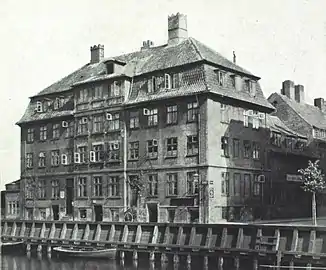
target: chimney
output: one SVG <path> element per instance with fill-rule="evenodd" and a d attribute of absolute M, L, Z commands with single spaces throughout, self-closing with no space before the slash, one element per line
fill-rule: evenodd
<path fill-rule="evenodd" d="M 153 45 L 154 47 L 154 45 L 153 41 L 149 40 L 145 41 L 143 41 L 143 47 L 142 45 L 141 50 L 145 50 L 151 48 Z"/>
<path fill-rule="evenodd" d="M 282 83 L 281 95 L 282 94 L 286 96 L 291 99 L 294 99 L 295 98 L 294 91 L 295 93 L 294 88 L 294 82 L 290 80 L 287 80 Z"/>
<path fill-rule="evenodd" d="M 233 53 L 233 63 L 236 64 L 236 55 L 234 50 Z"/>
<path fill-rule="evenodd" d="M 314 106 L 318 107 L 319 109 L 323 111 L 324 109 L 324 99 L 322 98 L 315 98 L 314 101 Z"/>
<path fill-rule="evenodd" d="M 175 14 L 177 15 L 172 14 L 171 16 L 168 16 L 168 45 L 174 45 L 179 43 L 188 38 L 187 25 L 187 16 L 179 13 Z"/>
<path fill-rule="evenodd" d="M 302 85 L 295 85 L 295 100 L 299 103 L 304 103 L 304 86 Z"/>
<path fill-rule="evenodd" d="M 98 44 L 100 45 L 95 45 L 90 47 L 91 55 L 91 60 L 90 62 L 91 64 L 100 62 L 104 57 L 104 45 Z"/>

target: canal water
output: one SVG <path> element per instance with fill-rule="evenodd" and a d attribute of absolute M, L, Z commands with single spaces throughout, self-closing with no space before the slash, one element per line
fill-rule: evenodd
<path fill-rule="evenodd" d="M 193 260 L 190 268 L 185 261 L 180 261 L 180 264 L 175 264 L 171 261 L 163 265 L 158 261 L 151 263 L 145 259 L 139 259 L 137 265 L 131 260 L 125 260 L 124 264 L 119 261 L 106 260 L 100 259 L 94 260 L 82 258 L 59 258 L 55 256 L 49 259 L 46 255 L 42 257 L 35 255 L 28 256 L 24 254 L 6 255 L 8 254 L 0 254 L 1 265 L 0 270 L 120 270 L 124 269 L 131 270 L 152 270 L 156 269 L 161 270 L 198 270 L 206 270 L 217 269 L 217 263 L 211 263 L 208 267 L 204 267 L 201 260 Z M 234 269 L 234 267 L 224 267 L 224 270 L 229 270 Z M 241 267 L 241 270 L 253 269 L 250 267 Z"/>

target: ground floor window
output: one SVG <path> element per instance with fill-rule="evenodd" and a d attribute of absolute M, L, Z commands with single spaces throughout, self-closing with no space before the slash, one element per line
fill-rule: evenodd
<path fill-rule="evenodd" d="M 42 220 L 46 220 L 46 208 L 39 208 L 40 218 Z"/>
<path fill-rule="evenodd" d="M 81 219 L 85 219 L 87 217 L 87 213 L 86 209 L 80 209 L 79 211 L 80 217 Z"/>
<path fill-rule="evenodd" d="M 193 223 L 198 223 L 199 221 L 199 210 L 191 210 L 189 211 L 190 217 L 190 222 Z"/>
<path fill-rule="evenodd" d="M 26 218 L 27 220 L 31 220 L 33 216 L 33 209 L 27 209 L 26 212 Z"/>
<path fill-rule="evenodd" d="M 169 209 L 168 212 L 168 222 L 173 223 L 175 218 L 175 211 L 176 213 L 175 209 Z"/>
<path fill-rule="evenodd" d="M 111 215 L 112 222 L 113 221 L 119 221 L 119 210 L 117 209 L 110 209 Z"/>

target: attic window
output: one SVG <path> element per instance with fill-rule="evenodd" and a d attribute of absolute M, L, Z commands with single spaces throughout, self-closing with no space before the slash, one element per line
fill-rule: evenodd
<path fill-rule="evenodd" d="M 36 111 L 39 112 L 43 112 L 43 105 L 41 101 L 37 101 L 36 106 Z"/>
<path fill-rule="evenodd" d="M 107 70 L 107 74 L 113 74 L 114 72 L 114 63 L 107 63 L 106 66 Z"/>
<path fill-rule="evenodd" d="M 224 86 L 225 84 L 225 73 L 219 70 L 218 72 L 217 70 L 217 75 L 218 83 L 220 86 Z"/>
<path fill-rule="evenodd" d="M 165 74 L 164 79 L 165 77 L 165 88 L 167 89 L 171 89 L 171 75 L 169 74 Z"/>
<path fill-rule="evenodd" d="M 152 93 L 156 90 L 157 84 L 156 77 L 153 76 L 152 78 L 148 80 L 148 90 L 147 88 L 148 93 Z"/>

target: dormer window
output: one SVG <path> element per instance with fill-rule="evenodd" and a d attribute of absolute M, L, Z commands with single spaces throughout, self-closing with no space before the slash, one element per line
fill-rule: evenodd
<path fill-rule="evenodd" d="M 225 84 L 225 73 L 221 71 L 218 71 L 217 74 L 218 83 L 220 86 L 224 86 Z"/>
<path fill-rule="evenodd" d="M 169 74 L 165 74 L 164 79 L 165 77 L 165 89 L 171 89 L 171 75 Z"/>
<path fill-rule="evenodd" d="M 236 87 L 235 75 L 230 75 L 231 83 L 233 88 L 237 88 Z"/>
<path fill-rule="evenodd" d="M 153 76 L 152 78 L 148 80 L 148 93 L 152 93 L 156 90 L 157 84 L 156 77 Z"/>
<path fill-rule="evenodd" d="M 62 107 L 64 103 L 64 98 L 56 98 L 54 102 L 53 109 L 56 110 Z"/>
<path fill-rule="evenodd" d="M 252 81 L 248 79 L 246 80 L 245 81 L 245 90 L 251 94 L 251 95 L 255 96 L 256 92 L 255 82 Z"/>
<path fill-rule="evenodd" d="M 43 105 L 41 101 L 37 101 L 36 106 L 36 111 L 39 112 L 43 112 Z"/>
<path fill-rule="evenodd" d="M 114 64 L 112 61 L 111 63 L 107 63 L 106 65 L 107 69 L 107 74 L 113 74 L 114 72 Z"/>

